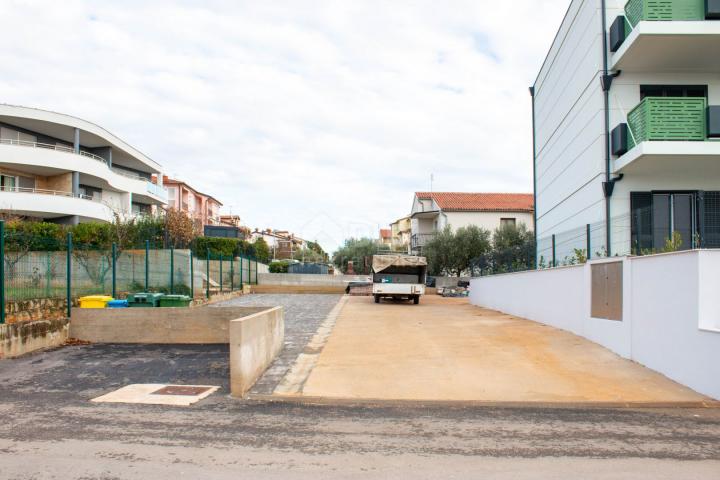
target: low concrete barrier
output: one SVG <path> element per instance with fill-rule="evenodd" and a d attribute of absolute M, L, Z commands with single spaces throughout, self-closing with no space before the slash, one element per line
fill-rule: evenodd
<path fill-rule="evenodd" d="M 51 320 L 41 320 L 30 322 L 22 322 L 0 325 L 0 359 L 17 357 L 18 356 L 42 349 L 60 346 L 67 340 L 69 327 L 68 320 L 64 318 Z"/>
<path fill-rule="evenodd" d="M 229 344 L 229 322 L 268 309 L 268 307 L 214 307 L 204 306 L 195 308 L 135 308 L 113 309 L 73 309 L 70 325 L 70 337 L 96 343 L 178 344 Z"/>
<path fill-rule="evenodd" d="M 282 307 L 276 307 L 230 321 L 230 360 L 231 382 L 231 395 L 237 397 L 243 397 L 270 365 L 283 348 L 284 338 L 284 320 Z"/>
<path fill-rule="evenodd" d="M 253 285 L 252 289 L 253 293 L 305 293 L 338 294 L 344 293 L 349 282 L 366 282 L 371 281 L 371 277 L 367 275 L 333 275 L 311 274 L 294 274 L 267 273 L 258 275 L 258 285 Z"/>

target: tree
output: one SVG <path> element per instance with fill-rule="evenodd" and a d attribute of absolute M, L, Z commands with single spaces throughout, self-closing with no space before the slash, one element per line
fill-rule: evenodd
<path fill-rule="evenodd" d="M 169 208 L 165 214 L 165 225 L 168 242 L 175 248 L 188 246 L 192 240 L 199 235 L 195 222 L 185 213 L 173 208 Z"/>
<path fill-rule="evenodd" d="M 532 231 L 528 230 L 524 223 L 518 226 L 512 225 L 505 225 L 501 226 L 494 231 L 493 238 L 493 246 L 490 264 L 493 273 L 500 273 L 531 269 L 535 267 L 535 246 L 534 235 Z"/>
<path fill-rule="evenodd" d="M 459 276 L 471 269 L 474 259 L 488 254 L 491 248 L 490 231 L 474 225 L 460 228 L 455 232 L 448 226 L 424 246 L 424 253 L 428 261 L 429 270 L 432 275 L 444 275 Z"/>
<path fill-rule="evenodd" d="M 344 245 L 337 250 L 333 255 L 333 264 L 339 268 L 343 273 L 347 273 L 348 261 L 352 261 L 356 272 L 369 273 L 369 270 L 365 268 L 365 258 L 374 255 L 377 251 L 379 246 L 376 240 L 369 238 L 350 238 L 345 241 Z"/>
<path fill-rule="evenodd" d="M 268 245 L 264 239 L 260 237 L 252 244 L 254 248 L 254 253 L 255 257 L 259 262 L 264 263 L 268 263 L 270 256 L 270 249 Z"/>

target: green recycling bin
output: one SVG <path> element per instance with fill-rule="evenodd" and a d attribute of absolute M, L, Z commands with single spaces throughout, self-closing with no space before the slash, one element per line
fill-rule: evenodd
<path fill-rule="evenodd" d="M 155 293 L 143 292 L 128 295 L 127 299 L 128 303 L 128 307 L 134 308 L 141 307 L 158 307 L 160 300 L 164 295 L 161 293 Z"/>
<path fill-rule="evenodd" d="M 186 295 L 164 295 L 159 301 L 159 307 L 188 307 L 190 304 L 192 299 Z"/>

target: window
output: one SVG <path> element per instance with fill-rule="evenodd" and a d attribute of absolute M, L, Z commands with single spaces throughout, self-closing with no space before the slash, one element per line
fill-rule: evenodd
<path fill-rule="evenodd" d="M 79 193 L 86 196 L 90 197 L 94 201 L 100 202 L 102 198 L 102 190 L 99 188 L 82 184 L 79 184 Z"/>
<path fill-rule="evenodd" d="M 176 187 L 167 187 L 168 197 L 168 206 L 172 208 L 176 207 L 176 195 L 177 191 Z"/>
<path fill-rule="evenodd" d="M 33 135 L 27 134 L 11 128 L 4 127 L 0 127 L 0 139 L 9 143 L 27 142 L 32 143 L 37 142 L 37 137 Z"/>
<path fill-rule="evenodd" d="M 17 185 L 17 177 L 10 175 L 0 175 L 0 188 L 4 191 L 14 191 Z"/>
<path fill-rule="evenodd" d="M 500 224 L 501 228 L 510 227 L 515 227 L 516 225 L 516 219 L 514 218 L 501 218 L 500 220 Z"/>
<path fill-rule="evenodd" d="M 680 235 L 681 242 L 680 249 L 685 250 L 693 248 L 706 244 L 708 240 L 715 241 L 715 220 L 720 214 L 713 192 L 632 192 L 631 197 L 631 246 L 634 254 L 641 254 L 647 250 L 662 250 L 669 239 L 676 233 Z"/>
<path fill-rule="evenodd" d="M 647 97 L 698 97 L 702 98 L 707 97 L 707 86 L 701 85 L 640 85 L 641 100 Z"/>

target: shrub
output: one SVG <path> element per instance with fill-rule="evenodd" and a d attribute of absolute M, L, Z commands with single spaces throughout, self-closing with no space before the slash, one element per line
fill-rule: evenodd
<path fill-rule="evenodd" d="M 206 258 L 209 252 L 210 256 L 214 258 L 221 255 L 228 258 L 232 258 L 237 255 L 238 246 L 239 240 L 228 238 L 198 237 L 193 241 L 192 246 L 193 254 L 199 258 Z"/>
<path fill-rule="evenodd" d="M 287 273 L 288 271 L 289 262 L 287 261 L 274 261 L 269 264 L 269 272 L 272 273 Z"/>

